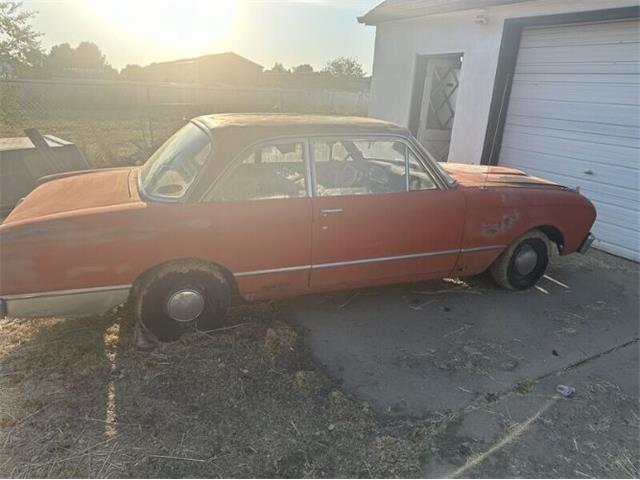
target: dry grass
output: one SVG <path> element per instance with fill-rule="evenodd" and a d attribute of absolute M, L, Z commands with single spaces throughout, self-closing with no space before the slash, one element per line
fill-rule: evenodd
<path fill-rule="evenodd" d="M 396 421 L 389 423 L 377 417 L 369 406 L 344 394 L 310 359 L 299 332 L 280 320 L 277 306 L 262 304 L 234 309 L 235 320 L 244 325 L 212 335 L 193 334 L 176 343 L 164 345 L 148 354 L 132 349 L 132 328 L 130 320 L 117 315 L 81 320 L 1 321 L 0 335 L 0 476 L 23 477 L 177 477 L 189 476 L 226 477 L 412 477 L 420 474 L 425 436 L 437 423 Z"/>
<path fill-rule="evenodd" d="M 24 136 L 23 128 L 36 127 L 44 134 L 51 134 L 75 143 L 93 167 L 98 168 L 139 164 L 145 161 L 152 151 L 185 123 L 183 115 L 174 115 L 149 119 L 132 112 L 108 112 L 101 114 L 57 111 L 55 115 L 45 114 L 25 118 L 13 123 L 0 123 L 0 137 L 11 137 Z"/>

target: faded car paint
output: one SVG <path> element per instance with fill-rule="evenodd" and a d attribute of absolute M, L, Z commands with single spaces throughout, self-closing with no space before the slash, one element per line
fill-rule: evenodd
<path fill-rule="evenodd" d="M 180 259 L 200 259 L 219 266 L 234 276 L 239 293 L 247 299 L 269 299 L 318 291 L 443 277 L 451 274 L 470 275 L 484 271 L 514 239 L 534 228 L 544 227 L 560 233 L 562 255 L 577 251 L 596 218 L 592 203 L 575 192 L 514 170 L 497 167 L 476 167 L 443 165 L 459 183 L 449 188 L 390 194 L 331 197 L 310 197 L 226 203 L 170 202 L 145 201 L 138 192 L 136 168 L 107 170 L 54 179 L 38 186 L 0 227 L 0 297 L 37 293 L 132 285 L 143 272 L 164 263 Z M 197 187 L 203 192 L 223 169 L 220 161 L 212 163 L 205 175 L 210 179 Z M 384 130 L 386 123 L 361 120 L 356 133 Z M 351 132 L 343 118 L 334 127 L 324 118 L 323 130 Z M 297 126 L 296 135 L 314 136 L 314 121 L 307 122 L 307 131 Z M 405 129 L 390 125 L 390 134 L 409 136 Z M 342 208 L 340 215 L 324 216 L 321 210 Z M 234 135 L 238 151 L 245 147 L 237 140 L 241 131 L 237 126 Z M 263 130 L 262 140 L 275 133 Z"/>

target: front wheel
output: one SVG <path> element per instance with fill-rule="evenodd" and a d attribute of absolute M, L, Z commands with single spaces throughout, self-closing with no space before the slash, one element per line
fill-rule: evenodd
<path fill-rule="evenodd" d="M 193 265 L 169 265 L 161 267 L 137 287 L 134 301 L 137 320 L 159 340 L 164 342 L 177 340 L 188 329 L 211 330 L 221 325 L 230 302 L 230 289 L 223 275 L 216 268 L 206 265 L 195 264 Z"/>
<path fill-rule="evenodd" d="M 542 232 L 535 230 L 525 234 L 516 240 L 492 265 L 489 270 L 496 283 L 503 288 L 511 290 L 525 290 L 535 285 L 545 273 L 549 262 L 549 240 Z"/>

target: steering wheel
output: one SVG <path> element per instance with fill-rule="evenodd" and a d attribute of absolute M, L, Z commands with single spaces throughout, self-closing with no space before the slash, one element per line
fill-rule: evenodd
<path fill-rule="evenodd" d="M 357 183 L 363 179 L 364 173 L 358 168 L 354 164 L 354 162 L 345 162 L 344 166 L 336 172 L 334 180 L 334 185 L 339 187 L 343 187 L 350 188 L 356 186 Z"/>

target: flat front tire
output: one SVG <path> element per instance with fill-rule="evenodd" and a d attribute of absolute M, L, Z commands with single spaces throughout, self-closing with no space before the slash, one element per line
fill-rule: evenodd
<path fill-rule="evenodd" d="M 164 342 L 177 340 L 186 331 L 196 329 L 205 331 L 214 329 L 222 325 L 230 302 L 230 288 L 223 275 L 215 267 L 203 264 L 166 265 L 153 272 L 135 288 L 134 309 L 138 321 L 159 340 Z"/>
<path fill-rule="evenodd" d="M 503 288 L 510 290 L 525 290 L 535 285 L 545 273 L 549 262 L 549 239 L 541 231 L 535 230 L 523 235 L 505 250 L 492 265 L 489 270 L 491 275 L 496 283 Z"/>

